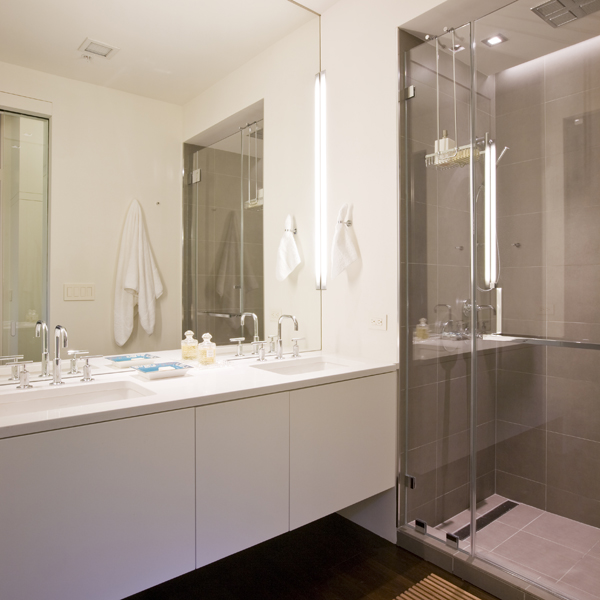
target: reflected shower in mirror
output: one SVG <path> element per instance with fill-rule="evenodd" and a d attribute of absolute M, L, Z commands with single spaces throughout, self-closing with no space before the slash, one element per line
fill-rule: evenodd
<path fill-rule="evenodd" d="M 184 229 L 183 326 L 200 334 L 210 331 L 217 345 L 229 344 L 231 338 L 244 337 L 250 342 L 256 334 L 264 340 L 263 208 L 264 204 L 263 181 L 263 154 L 264 124 L 262 120 L 238 128 L 238 132 L 208 147 L 184 144 Z M 258 317 L 259 330 L 254 332 L 253 320 L 247 320 L 242 328 L 241 315 L 245 312 L 253 313 Z"/>

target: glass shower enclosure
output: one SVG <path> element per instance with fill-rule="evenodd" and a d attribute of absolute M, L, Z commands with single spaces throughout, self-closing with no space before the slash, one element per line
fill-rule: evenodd
<path fill-rule="evenodd" d="M 600 207 L 600 13 L 582 12 L 580 18 L 559 17 L 549 24 L 550 7 L 541 15 L 519 0 L 491 14 L 426 42 L 401 31 L 401 65 L 404 93 L 401 124 L 401 211 L 403 418 L 400 463 L 399 524 L 442 541 L 449 550 L 478 557 L 532 585 L 562 597 L 580 599 L 600 598 Z"/>

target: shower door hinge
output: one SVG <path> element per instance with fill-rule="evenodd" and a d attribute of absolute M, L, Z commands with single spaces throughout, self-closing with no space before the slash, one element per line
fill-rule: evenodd
<path fill-rule="evenodd" d="M 415 489 L 416 487 L 416 478 L 407 474 L 405 476 L 405 482 L 406 486 L 410 489 Z"/>
<path fill-rule="evenodd" d="M 201 169 L 194 169 L 189 175 L 188 184 L 190 185 L 195 183 L 199 183 L 201 180 Z"/>
<path fill-rule="evenodd" d="M 414 85 L 410 85 L 399 92 L 399 101 L 408 100 L 414 98 L 416 94 L 416 89 Z"/>

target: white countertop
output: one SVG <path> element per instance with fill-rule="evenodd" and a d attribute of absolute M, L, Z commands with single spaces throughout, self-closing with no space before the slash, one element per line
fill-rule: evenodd
<path fill-rule="evenodd" d="M 0 439 L 10 437 L 130 417 L 186 408 L 332 383 L 395 371 L 399 365 L 393 363 L 352 359 L 318 352 L 305 352 L 299 359 L 286 355 L 284 361 L 277 361 L 270 355 L 267 362 L 279 365 L 298 365 L 321 358 L 336 365 L 325 370 L 307 373 L 282 374 L 254 368 L 258 363 L 256 357 L 249 356 L 244 359 L 226 360 L 232 356 L 217 356 L 218 365 L 206 367 L 190 361 L 181 361 L 181 350 L 152 352 L 160 361 L 178 361 L 195 366 L 182 377 L 148 381 L 135 371 L 106 368 L 109 363 L 104 358 L 93 360 L 95 382 L 82 384 L 80 376 L 65 380 L 64 386 L 50 387 L 48 381 L 37 381 L 32 377 L 33 390 L 17 390 L 15 385 L 0 387 Z M 43 390 L 55 397 L 91 390 L 97 384 L 107 384 L 111 382 L 130 382 L 152 395 L 124 399 L 77 404 L 63 408 L 41 409 L 37 400 L 35 410 L 27 409 L 26 403 L 33 398 L 31 393 Z"/>

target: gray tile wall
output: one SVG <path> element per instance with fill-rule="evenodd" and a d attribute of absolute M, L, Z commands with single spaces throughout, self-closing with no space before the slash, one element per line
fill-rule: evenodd
<path fill-rule="evenodd" d="M 598 159 L 600 155 L 600 41 L 596 38 L 496 75 L 496 133 L 499 148 L 510 146 L 498 169 L 498 233 L 502 264 L 500 282 L 504 291 L 504 332 L 600 343 L 600 207 Z M 600 351 L 537 347 L 503 352 L 498 358 L 496 488 L 499 494 L 597 527 L 600 523 Z"/>

